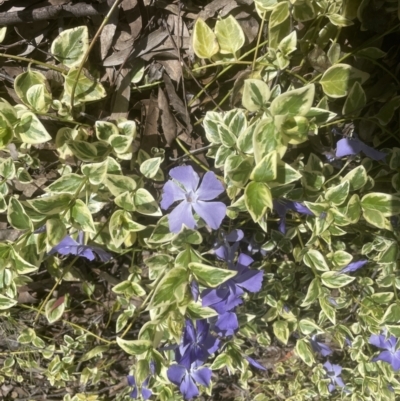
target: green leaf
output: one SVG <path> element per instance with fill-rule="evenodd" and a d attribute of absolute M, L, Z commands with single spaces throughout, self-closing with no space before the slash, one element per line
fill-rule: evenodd
<path fill-rule="evenodd" d="M 77 199 L 74 204 L 71 210 L 71 215 L 74 220 L 81 226 L 82 231 L 87 232 L 96 233 L 96 231 L 91 213 L 87 205 L 81 200 Z"/>
<path fill-rule="evenodd" d="M 400 106 L 400 96 L 396 96 L 389 101 L 384 104 L 379 111 L 374 117 L 374 118 L 378 119 L 379 123 L 383 125 L 387 125 L 392 119 L 394 115 L 394 113 Z"/>
<path fill-rule="evenodd" d="M 298 116 L 303 116 L 308 113 L 312 105 L 314 98 L 315 92 L 315 88 L 314 84 L 310 84 L 298 89 L 288 91 L 278 96 L 272 101 L 270 109 L 272 115 L 275 116 L 279 115 Z"/>
<path fill-rule="evenodd" d="M 306 296 L 301 305 L 303 307 L 305 307 L 311 304 L 320 296 L 321 288 L 320 282 L 318 278 L 314 278 L 311 282 L 308 288 L 308 290 Z"/>
<path fill-rule="evenodd" d="M 220 54 L 231 54 L 235 55 L 237 51 L 241 49 L 245 42 L 245 37 L 242 28 L 233 16 L 229 15 L 228 17 L 224 19 L 218 20 L 215 26 L 215 32 L 218 42 L 220 49 Z"/>
<path fill-rule="evenodd" d="M 371 295 L 371 299 L 375 302 L 380 304 L 384 304 L 387 305 L 393 299 L 394 295 L 394 293 L 390 292 L 379 292 L 381 293 L 376 293 Z M 399 320 L 395 321 L 397 323 L 398 321 Z M 398 307 L 397 304 L 396 307 Z"/>
<path fill-rule="evenodd" d="M 325 192 L 325 196 L 326 200 L 332 203 L 333 205 L 338 206 L 343 204 L 347 198 L 349 191 L 350 186 L 349 181 L 343 181 L 341 184 L 331 187 Z"/>
<path fill-rule="evenodd" d="M 21 250 L 17 251 L 13 248 L 12 253 L 12 263 L 14 268 L 17 272 L 17 273 L 21 275 L 31 273 L 38 270 L 37 266 L 33 265 L 21 257 Z"/>
<path fill-rule="evenodd" d="M 353 25 L 353 22 L 345 17 L 342 16 L 338 14 L 329 14 L 328 17 L 331 23 L 336 26 L 343 27 L 349 26 Z"/>
<path fill-rule="evenodd" d="M 4 310 L 12 308 L 13 306 L 17 304 L 17 300 L 11 299 L 5 296 L 0 294 L 0 310 Z"/>
<path fill-rule="evenodd" d="M 105 180 L 107 171 L 107 161 L 102 161 L 104 162 L 87 164 L 81 167 L 82 173 L 87 177 L 88 177 L 90 183 L 94 185 L 98 185 L 100 184 Z"/>
<path fill-rule="evenodd" d="M 18 75 L 15 79 L 14 84 L 14 88 L 16 93 L 25 105 L 32 107 L 27 95 L 28 91 L 31 90 L 30 96 L 31 100 L 33 100 L 35 89 L 30 88 L 37 87 L 35 88 L 42 87 L 47 91 L 48 96 L 51 96 L 45 87 L 49 85 L 48 84 L 45 76 L 39 72 L 35 71 L 28 70 L 28 71 Z M 46 110 L 42 112 L 47 112 Z"/>
<path fill-rule="evenodd" d="M 367 183 L 368 179 L 367 171 L 366 170 L 364 166 L 360 165 L 350 171 L 346 176 L 342 178 L 342 182 L 347 180 L 350 184 L 350 189 L 351 191 L 355 191 L 360 189 Z"/>
<path fill-rule="evenodd" d="M 363 211 L 363 216 L 367 222 L 376 227 L 380 228 L 387 228 L 388 230 L 388 225 L 384 215 L 379 211 L 370 209 Z"/>
<path fill-rule="evenodd" d="M 300 179 L 301 178 L 301 174 L 296 170 L 292 167 L 286 163 L 280 160 L 278 160 L 277 167 L 277 175 L 275 180 L 268 183 L 271 188 L 275 188 L 276 186 L 285 185 L 289 184 Z"/>
<path fill-rule="evenodd" d="M 185 248 L 186 244 L 197 245 L 201 244 L 203 241 L 203 239 L 201 235 L 198 231 L 185 227 L 173 238 L 172 245 L 177 248 Z"/>
<path fill-rule="evenodd" d="M 210 143 L 214 143 L 218 144 L 221 143 L 219 134 L 218 127 L 223 121 L 221 114 L 213 111 L 208 111 L 205 116 L 204 119 L 203 124 L 205 132 L 206 137 Z"/>
<path fill-rule="evenodd" d="M 124 135 L 133 139 L 135 139 L 137 135 L 137 127 L 135 121 L 131 120 L 126 120 L 128 121 L 124 121 L 118 122 L 118 128 L 120 132 L 120 134 Z"/>
<path fill-rule="evenodd" d="M 95 126 L 96 135 L 98 139 L 106 142 L 111 143 L 110 138 L 114 135 L 119 135 L 119 131 L 117 127 L 117 126 L 112 123 L 104 121 L 96 121 Z"/>
<path fill-rule="evenodd" d="M 130 355 L 140 355 L 152 349 L 152 342 L 147 340 L 125 340 L 119 337 L 116 338 L 117 343 L 124 351 Z"/>
<path fill-rule="evenodd" d="M 60 243 L 63 238 L 67 235 L 67 231 L 65 226 L 63 222 L 58 218 L 51 218 L 46 221 L 46 231 L 47 235 L 46 238 L 48 242 L 49 246 L 53 247 Z"/>
<path fill-rule="evenodd" d="M 394 195 L 383 193 L 369 193 L 361 198 L 361 206 L 364 212 L 368 211 L 375 212 L 373 211 L 379 212 L 386 217 L 392 216 L 400 213 L 400 198 Z"/>
<path fill-rule="evenodd" d="M 255 166 L 250 176 L 250 179 L 257 182 L 268 182 L 276 179 L 277 177 L 278 155 L 276 151 L 274 151 L 264 156 L 262 160 Z"/>
<path fill-rule="evenodd" d="M 209 59 L 219 51 L 219 46 L 215 35 L 212 30 L 208 26 L 202 18 L 198 18 L 195 24 L 192 37 L 193 43 L 193 49 L 196 55 L 200 58 L 205 58 Z"/>
<path fill-rule="evenodd" d="M 198 281 L 203 285 L 213 288 L 218 286 L 233 277 L 236 276 L 237 272 L 232 270 L 223 269 L 210 266 L 200 263 L 195 263 L 191 262 L 193 263 L 189 263 L 189 268 L 192 272 Z"/>
<path fill-rule="evenodd" d="M 79 80 L 78 77 L 78 67 L 74 67 L 69 70 L 67 75 L 65 78 L 65 82 L 64 87 L 65 91 L 64 98 L 65 102 L 69 102 L 73 86 L 78 79 L 78 83 L 75 90 L 74 99 L 74 103 L 83 102 L 90 102 L 98 100 L 103 98 L 106 96 L 106 92 L 104 88 L 101 83 L 95 81 L 93 78 L 89 77 L 89 75 L 84 69 L 79 75 Z"/>
<path fill-rule="evenodd" d="M 333 98 L 338 98 L 346 96 L 354 84 L 356 82 L 363 83 L 369 78 L 369 74 L 365 72 L 359 70 L 347 64 L 336 64 L 326 70 L 321 79 L 320 82 L 321 85 L 325 94 Z"/>
<path fill-rule="evenodd" d="M 52 43 L 51 48 L 52 55 L 59 61 L 66 66 L 71 68 L 80 65 L 89 46 L 89 36 L 87 26 L 81 26 L 71 29 L 64 30 Z"/>
<path fill-rule="evenodd" d="M 231 155 L 226 159 L 224 167 L 225 171 L 225 175 L 230 179 L 232 184 L 240 188 L 244 187 L 247 183 L 252 170 L 254 165 L 254 161 L 252 159 L 237 155 Z"/>
<path fill-rule="evenodd" d="M 11 226 L 18 230 L 28 230 L 33 231 L 33 225 L 31 220 L 25 211 L 21 203 L 15 198 L 11 196 L 9 203 L 7 213 L 7 219 Z"/>
<path fill-rule="evenodd" d="M 301 339 L 296 341 L 296 352 L 299 356 L 308 366 L 312 366 L 316 362 L 315 361 L 310 345 L 308 341 L 304 339 Z"/>
<path fill-rule="evenodd" d="M 52 98 L 50 93 L 47 89 L 45 85 L 41 84 L 37 84 L 29 88 L 26 94 L 26 97 L 29 104 L 36 112 L 41 113 L 47 113 L 51 105 Z"/>
<path fill-rule="evenodd" d="M 378 59 L 383 57 L 387 54 L 385 52 L 380 49 L 376 47 L 367 47 L 356 52 L 355 54 L 359 57 L 364 57 L 370 59 Z"/>
<path fill-rule="evenodd" d="M 274 7 L 269 20 L 269 27 L 272 28 L 283 23 L 290 15 L 289 7 L 289 3 L 290 2 L 284 1 L 280 3 L 279 3 Z"/>
<path fill-rule="evenodd" d="M 340 57 L 341 48 L 339 43 L 334 43 L 336 42 L 332 43 L 327 53 L 328 58 L 332 65 L 336 64 Z"/>
<path fill-rule="evenodd" d="M 181 267 L 175 267 L 167 273 L 158 285 L 151 300 L 149 308 L 156 308 L 165 306 L 176 302 L 177 298 L 183 293 L 186 288 L 188 284 L 188 269 Z"/>
<path fill-rule="evenodd" d="M 207 307 L 205 307 L 200 304 L 192 302 L 187 306 L 187 310 L 186 313 L 188 314 L 189 318 L 197 320 L 198 319 L 207 319 L 218 315 L 218 314 L 214 309 Z"/>
<path fill-rule="evenodd" d="M 283 38 L 279 44 L 278 48 L 284 56 L 287 56 L 296 50 L 297 42 L 297 34 L 295 30 L 288 35 L 284 38 Z"/>
<path fill-rule="evenodd" d="M 353 258 L 352 255 L 344 251 L 340 250 L 336 251 L 335 251 L 333 255 L 332 261 L 335 266 L 341 268 L 349 264 Z"/>
<path fill-rule="evenodd" d="M 281 116 L 277 116 L 275 122 L 280 128 L 287 140 L 289 144 L 297 145 L 303 143 L 308 140 L 309 127 L 309 123 L 308 118 L 301 116 L 295 116 L 287 118 L 288 117 L 284 116 L 282 125 L 279 120 Z"/>
<path fill-rule="evenodd" d="M 80 187 L 85 178 L 77 174 L 71 173 L 73 174 L 67 174 L 61 177 L 46 188 L 46 192 L 58 194 L 59 193 L 75 194 Z M 81 188 L 82 191 L 85 188 Z"/>
<path fill-rule="evenodd" d="M 21 138 L 22 142 L 29 144 L 39 144 L 44 143 L 52 139 L 45 128 L 34 113 L 28 111 L 23 113 L 18 124 L 16 125 L 15 129 L 15 133 Z"/>
<path fill-rule="evenodd" d="M 347 285 L 356 279 L 353 277 L 340 273 L 333 271 L 329 271 L 324 273 L 323 273 L 321 277 L 322 283 L 326 286 L 330 288 L 341 288 Z"/>
<path fill-rule="evenodd" d="M 358 196 L 359 195 L 354 194 L 349 200 L 347 206 L 346 212 L 345 214 L 347 218 L 352 224 L 356 224 L 358 221 L 361 215 L 361 207 L 360 200 Z"/>
<path fill-rule="evenodd" d="M 320 271 L 325 271 L 325 272 L 329 271 L 329 268 L 324 257 L 318 250 L 311 249 L 306 252 L 303 258 L 304 263 L 309 267 L 315 268 L 316 269 Z"/>
<path fill-rule="evenodd" d="M 266 214 L 268 207 L 271 209 L 273 208 L 272 200 L 272 196 L 270 190 L 266 184 L 259 182 L 250 182 L 245 189 L 245 203 L 248 211 L 255 222 L 260 221 L 262 217 Z"/>
<path fill-rule="evenodd" d="M 256 163 L 260 162 L 263 157 L 269 153 L 276 150 L 281 158 L 282 158 L 286 151 L 287 145 L 279 131 L 277 133 L 275 125 L 271 118 L 262 118 L 258 123 L 254 131 L 253 139 L 253 143 L 254 155 Z"/>
<path fill-rule="evenodd" d="M 381 324 L 394 323 L 398 324 L 400 320 L 400 305 L 397 303 L 393 304 L 391 304 L 387 309 L 381 321 L 383 323 Z"/>
<path fill-rule="evenodd" d="M 6 146 L 12 141 L 13 137 L 13 130 L 9 122 L 3 113 L 0 112 L 0 149 L 4 148 Z"/>
<path fill-rule="evenodd" d="M 264 81 L 257 79 L 247 79 L 244 81 L 244 85 L 242 101 L 243 106 L 249 111 L 254 112 L 266 107 L 271 94 L 269 87 Z"/>
<path fill-rule="evenodd" d="M 49 323 L 53 323 L 60 319 L 61 319 L 62 316 L 65 310 L 65 302 L 63 298 L 61 298 L 61 303 L 60 301 L 56 299 L 52 299 L 47 302 L 45 309 L 45 315 Z"/>
<path fill-rule="evenodd" d="M 109 139 L 110 144 L 113 148 L 114 151 L 118 154 L 122 154 L 126 153 L 130 150 L 132 142 L 133 139 L 131 137 L 127 137 L 123 135 L 112 135 Z"/>
<path fill-rule="evenodd" d="M 322 310 L 328 319 L 335 325 L 336 323 L 336 312 L 334 308 L 329 302 L 326 297 L 322 296 L 318 298 L 320 299 L 319 300 L 320 306 Z"/>
<path fill-rule="evenodd" d="M 236 144 L 237 138 L 227 126 L 221 123 L 218 127 L 218 131 L 220 139 L 220 142 L 224 145 L 229 148 L 232 147 Z"/>
<path fill-rule="evenodd" d="M 162 216 L 162 213 L 157 203 L 151 194 L 145 189 L 139 188 L 134 194 L 134 204 L 137 212 L 145 215 L 158 216 Z"/>
<path fill-rule="evenodd" d="M 83 161 L 90 162 L 94 161 L 98 159 L 96 146 L 92 143 L 87 142 L 73 139 L 74 140 L 68 140 L 67 144 L 72 153 L 78 158 Z"/>
<path fill-rule="evenodd" d="M 158 222 L 153 232 L 148 240 L 149 243 L 154 244 L 160 244 L 171 241 L 175 234 L 170 232 L 168 218 L 168 216 L 163 216 Z"/>
<path fill-rule="evenodd" d="M 309 335 L 314 332 L 319 333 L 323 333 L 323 331 L 313 320 L 307 319 L 301 319 L 299 323 L 299 328 L 303 334 L 308 335 Z"/>
<path fill-rule="evenodd" d="M 35 210 L 39 213 L 43 215 L 50 215 L 59 214 L 67 209 L 72 198 L 69 194 L 60 194 L 53 196 L 48 196 L 31 200 L 28 201 L 28 204 Z"/>
<path fill-rule="evenodd" d="M 130 177 L 126 176 L 119 175 L 113 174 L 107 174 L 105 182 L 106 187 L 110 191 L 112 195 L 117 196 L 127 191 L 131 191 L 135 190 L 137 185 L 134 179 Z"/>
<path fill-rule="evenodd" d="M 353 85 L 347 97 L 342 110 L 342 115 L 351 115 L 358 116 L 362 109 L 366 104 L 366 96 L 364 91 L 360 83 L 356 81 Z"/>
<path fill-rule="evenodd" d="M 288 322 L 284 320 L 278 320 L 280 321 L 275 321 L 273 324 L 273 331 L 278 340 L 279 340 L 285 344 L 287 344 L 289 337 L 290 333 L 289 331 Z"/>
<path fill-rule="evenodd" d="M 7 180 L 11 180 L 15 177 L 16 171 L 14 162 L 12 158 L 9 158 L 5 159 L 0 159 L 1 160 L 0 165 L 0 175 L 3 179 Z"/>
<path fill-rule="evenodd" d="M 110 220 L 109 227 L 110 234 L 114 244 L 116 247 L 120 247 L 131 232 L 136 232 L 144 230 L 146 227 L 132 220 L 129 213 L 123 210 L 118 210 L 113 213 Z"/>
<path fill-rule="evenodd" d="M 156 176 L 161 164 L 163 159 L 160 157 L 154 157 L 156 158 L 151 158 L 143 162 L 140 166 L 140 172 L 147 178 L 151 179 L 155 177 Z"/>

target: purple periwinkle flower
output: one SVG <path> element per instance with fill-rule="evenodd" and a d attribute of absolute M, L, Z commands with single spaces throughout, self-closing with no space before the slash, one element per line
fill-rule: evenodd
<path fill-rule="evenodd" d="M 336 386 L 343 387 L 345 386 L 341 377 L 340 376 L 342 369 L 343 368 L 339 365 L 333 364 L 329 361 L 327 361 L 323 366 L 327 372 L 328 377 L 330 378 L 331 382 L 328 386 L 328 388 L 329 392 L 333 392 L 335 390 Z"/>
<path fill-rule="evenodd" d="M 196 328 L 191 320 L 187 319 L 185 327 L 183 332 L 183 336 L 180 344 L 176 351 L 176 361 L 189 369 L 192 364 L 196 362 L 201 363 L 205 362 L 207 358 L 217 350 L 221 341 L 210 333 L 210 324 L 204 319 L 196 321 Z"/>
<path fill-rule="evenodd" d="M 324 357 L 332 354 L 333 351 L 332 351 L 330 347 L 323 343 L 316 340 L 316 336 L 312 336 L 311 340 L 310 338 L 310 343 L 314 352 L 320 353 Z"/>
<path fill-rule="evenodd" d="M 251 365 L 256 368 L 264 371 L 267 370 L 265 367 L 258 362 L 252 358 L 248 356 L 245 356 L 245 358 L 249 363 Z"/>
<path fill-rule="evenodd" d="M 347 273 L 354 272 L 358 270 L 368 263 L 368 260 L 366 259 L 361 259 L 361 260 L 353 262 L 352 262 L 341 270 L 340 269 L 340 273 Z"/>
<path fill-rule="evenodd" d="M 179 387 L 180 391 L 185 399 L 188 400 L 198 395 L 199 391 L 195 383 L 208 387 L 211 381 L 212 371 L 207 367 L 200 367 L 200 363 L 193 363 L 189 370 L 184 366 L 179 364 L 171 365 L 168 369 L 167 374 L 168 378 L 171 382 Z"/>
<path fill-rule="evenodd" d="M 336 157 L 341 157 L 353 155 L 356 155 L 362 152 L 368 157 L 374 160 L 378 161 L 384 159 L 387 155 L 387 153 L 382 152 L 375 149 L 367 145 L 357 138 L 344 138 L 337 141 Z"/>
<path fill-rule="evenodd" d="M 130 393 L 130 397 L 136 399 L 140 398 L 139 397 L 138 387 L 135 380 L 134 376 L 130 375 L 128 376 L 127 377 L 129 386 L 134 387 L 133 391 Z M 149 381 L 149 377 L 142 383 L 141 390 L 141 394 L 143 399 L 146 400 L 151 397 L 152 393 L 153 392 L 149 389 L 147 387 Z"/>
<path fill-rule="evenodd" d="M 280 218 L 279 226 L 278 228 L 281 233 L 286 234 L 286 215 L 288 210 L 292 210 L 301 214 L 314 215 L 306 206 L 299 202 L 289 200 L 282 198 L 273 200 L 273 207 L 276 212 Z"/>
<path fill-rule="evenodd" d="M 387 340 L 385 334 L 381 334 L 379 335 L 371 335 L 370 340 L 369 338 L 369 343 L 375 346 L 384 350 L 377 356 L 372 359 L 372 362 L 383 361 L 389 363 L 395 371 L 400 370 L 400 350 L 396 350 L 397 338 L 391 335 Z"/>
<path fill-rule="evenodd" d="M 230 267 L 233 266 L 233 262 L 237 251 L 239 247 L 240 243 L 244 236 L 243 230 L 233 230 L 228 234 L 222 233 L 222 241 L 218 241 L 218 248 L 214 250 L 214 253 L 218 258 L 226 261 Z"/>
<path fill-rule="evenodd" d="M 164 210 L 169 208 L 175 201 L 180 201 L 179 205 L 168 215 L 170 232 L 179 233 L 183 224 L 189 228 L 194 229 L 196 224 L 193 214 L 193 210 L 214 230 L 218 229 L 226 213 L 226 205 L 221 202 L 208 202 L 221 194 L 225 189 L 213 172 L 206 172 L 199 187 L 200 180 L 198 175 L 191 166 L 182 166 L 171 169 L 169 173 L 173 180 L 169 180 L 164 186 L 161 206 Z"/>
<path fill-rule="evenodd" d="M 80 232 L 78 236 L 78 242 L 68 235 L 63 238 L 59 244 L 52 248 L 48 254 L 50 255 L 56 253 L 63 255 L 74 255 L 83 257 L 92 262 L 95 258 L 96 254 L 102 262 L 106 262 L 110 260 L 112 256 L 101 248 L 97 246 L 91 245 L 84 245 L 83 232 Z"/>
<path fill-rule="evenodd" d="M 211 324 L 212 330 L 220 336 L 226 337 L 234 335 L 236 331 L 239 327 L 238 319 L 236 313 L 230 311 L 228 312 L 221 313 L 217 316 L 209 319 Z"/>
<path fill-rule="evenodd" d="M 263 271 L 251 270 L 247 267 L 254 261 L 250 256 L 240 253 L 236 266 L 230 270 L 236 270 L 237 272 L 236 276 L 228 280 L 215 289 L 207 289 L 202 292 L 202 302 L 203 306 L 208 306 L 214 309 L 220 314 L 231 310 L 242 303 L 241 297 L 244 293 L 245 290 L 251 292 L 258 292 L 261 288 L 263 276 Z"/>
<path fill-rule="evenodd" d="M 192 282 L 190 284 L 190 288 L 192 296 L 194 301 L 197 302 L 199 295 L 199 291 L 200 293 L 198 282 L 196 280 L 192 280 Z"/>

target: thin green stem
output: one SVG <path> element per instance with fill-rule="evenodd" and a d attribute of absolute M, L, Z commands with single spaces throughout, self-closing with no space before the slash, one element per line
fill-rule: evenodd
<path fill-rule="evenodd" d="M 83 58 L 78 68 L 77 73 L 76 79 L 72 88 L 70 106 L 71 104 L 71 110 L 73 110 L 74 102 L 74 98 L 76 89 L 79 79 L 81 73 L 90 53 L 94 46 L 98 37 L 99 37 L 104 27 L 108 22 L 112 14 L 117 7 L 121 2 L 123 0 L 115 0 L 114 4 L 113 5 L 110 9 L 108 13 L 105 17 L 102 23 L 96 33 L 90 45 L 85 53 Z"/>
<path fill-rule="evenodd" d="M 188 106 L 189 107 L 203 94 L 205 90 L 207 90 L 209 86 L 210 86 L 219 78 L 226 72 L 231 69 L 234 64 L 231 63 L 221 71 L 199 92 L 195 95 L 189 103 Z M 268 43 L 268 40 L 261 43 L 257 46 L 242 55 L 239 59 L 239 61 L 245 58 L 255 52 L 258 47 L 261 47 Z"/>
<path fill-rule="evenodd" d="M 152 83 L 139 86 L 134 86 L 132 89 L 132 91 L 140 91 L 142 89 L 149 89 L 157 86 L 163 83 L 162 81 L 157 81 Z"/>
<path fill-rule="evenodd" d="M 186 149 L 182 143 L 179 138 L 175 138 L 176 141 L 179 146 L 189 158 L 206 171 L 210 171 L 208 167 L 206 166 L 192 154 Z"/>
<path fill-rule="evenodd" d="M 258 54 L 258 50 L 261 39 L 262 34 L 264 26 L 266 14 L 266 11 L 264 11 L 262 18 L 261 24 L 259 30 L 257 39 L 256 50 L 255 49 L 252 65 L 252 71 L 254 71 L 256 63 L 257 56 Z"/>
<path fill-rule="evenodd" d="M 0 53 L 0 57 L 11 59 L 15 60 L 22 61 L 33 64 L 40 65 L 49 69 L 65 74 L 68 71 L 64 68 L 58 67 L 54 65 L 43 62 L 41 62 L 37 60 L 20 56 L 13 55 L 2 53 Z"/>
<path fill-rule="evenodd" d="M 147 295 L 140 307 L 135 310 L 134 314 L 130 323 L 124 331 L 120 337 L 120 338 L 124 338 L 126 334 L 127 334 L 137 318 L 146 307 L 150 300 L 159 283 L 164 276 L 163 274 L 160 274 L 155 281 L 153 287 L 149 293 Z"/>
<path fill-rule="evenodd" d="M 71 326 L 88 334 L 94 337 L 100 341 L 105 343 L 109 345 L 115 344 L 115 341 L 109 341 L 101 337 L 90 331 L 75 323 L 73 323 L 67 320 L 61 319 L 62 322 Z M 45 315 L 45 312 L 34 307 L 29 306 L 24 304 L 20 304 L 17 306 L 37 312 L 37 314 L 40 314 Z"/>
<path fill-rule="evenodd" d="M 192 70 L 192 72 L 196 72 L 199 71 L 206 69 L 210 67 L 216 67 L 226 65 L 236 65 L 234 64 L 243 65 L 250 65 L 253 63 L 249 61 L 245 61 L 235 60 L 237 61 L 231 60 L 233 61 L 218 62 L 210 64 L 205 65 L 200 67 L 198 67 Z"/>

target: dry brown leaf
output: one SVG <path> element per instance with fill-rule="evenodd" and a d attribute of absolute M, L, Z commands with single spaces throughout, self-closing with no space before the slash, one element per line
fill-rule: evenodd
<path fill-rule="evenodd" d="M 177 128 L 176 124 L 175 119 L 170 110 L 168 100 L 163 90 L 159 86 L 158 95 L 158 106 L 160 110 L 161 118 L 162 131 L 162 135 L 165 139 L 165 141 L 168 145 L 172 144 L 176 136 L 177 132 Z"/>
<path fill-rule="evenodd" d="M 148 153 L 150 153 L 152 147 L 158 147 L 159 143 L 158 124 L 159 115 L 158 100 L 156 96 L 152 93 L 148 101 L 142 101 L 142 103 L 145 107 L 146 118 L 145 121 L 145 125 L 142 138 L 141 139 L 141 148 Z"/>
<path fill-rule="evenodd" d="M 131 47 L 115 53 L 111 55 L 111 56 L 104 60 L 103 66 L 113 66 L 122 64 L 128 56 L 132 59 L 139 57 L 144 54 L 148 53 L 165 40 L 168 35 L 168 32 L 159 28 L 158 30 L 154 31 L 147 36 L 139 40 L 135 45 L 133 52 Z"/>
<path fill-rule="evenodd" d="M 117 78 L 116 83 L 116 90 L 113 97 L 112 104 L 112 110 L 111 119 L 116 120 L 119 118 L 127 118 L 128 116 L 131 91 L 130 84 L 131 86 L 131 68 L 123 68 Z"/>
<path fill-rule="evenodd" d="M 124 11 L 124 15 L 129 25 L 130 29 L 130 33 L 133 40 L 135 40 L 139 35 L 142 29 L 142 18 L 139 5 L 137 0 L 124 0 L 121 5 L 121 6 Z"/>
<path fill-rule="evenodd" d="M 110 18 L 108 23 L 106 24 L 101 33 L 100 38 L 100 52 L 101 60 L 105 59 L 110 49 L 113 42 L 114 37 L 119 18 L 118 13 L 113 13 Z"/>
<path fill-rule="evenodd" d="M 191 126 L 189 114 L 186 108 L 184 103 L 181 99 L 177 94 L 173 85 L 170 77 L 166 74 L 164 74 L 163 77 L 168 96 L 170 103 L 175 111 L 180 120 L 184 123 L 188 131 L 191 132 L 193 127 Z"/>

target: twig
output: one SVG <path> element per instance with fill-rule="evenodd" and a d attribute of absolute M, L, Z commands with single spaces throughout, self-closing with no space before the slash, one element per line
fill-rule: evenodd
<path fill-rule="evenodd" d="M 35 9 L 33 10 L 29 10 L 13 12 L 8 12 L 0 13 L 0 25 L 2 26 L 20 24 L 28 22 L 39 21 L 62 18 L 73 17 L 80 17 L 93 16 L 107 13 L 109 7 L 106 1 L 105 3 L 97 4 L 79 3 L 72 5 L 49 6 Z"/>

